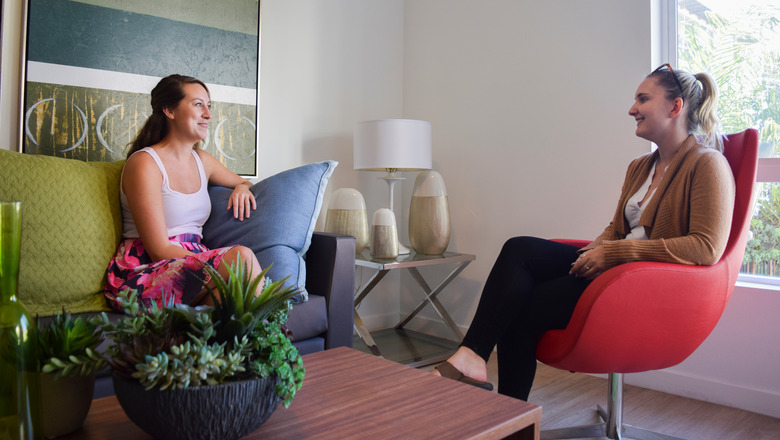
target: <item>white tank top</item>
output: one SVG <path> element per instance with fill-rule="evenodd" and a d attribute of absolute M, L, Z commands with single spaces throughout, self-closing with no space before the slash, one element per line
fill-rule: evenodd
<path fill-rule="evenodd" d="M 210 215 L 211 205 L 208 193 L 208 181 L 201 161 L 196 151 L 192 151 L 198 168 L 201 185 L 198 192 L 187 194 L 172 190 L 169 184 L 168 176 L 162 162 L 156 152 L 152 148 L 148 147 L 138 151 L 147 153 L 152 157 L 160 169 L 163 179 L 161 189 L 164 215 L 169 237 L 182 234 L 195 234 L 202 237 L 202 227 Z M 123 238 L 136 238 L 140 237 L 130 211 L 126 195 L 122 189 L 120 179 L 120 200 L 123 218 Z"/>

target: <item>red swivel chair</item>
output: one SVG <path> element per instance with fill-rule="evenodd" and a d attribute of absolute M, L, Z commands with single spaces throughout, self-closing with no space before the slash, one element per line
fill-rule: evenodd
<path fill-rule="evenodd" d="M 543 431 L 541 439 L 604 437 L 619 439 L 623 436 L 640 439 L 671 439 L 675 438 L 622 423 L 622 374 L 667 368 L 681 363 L 700 345 L 711 332 L 721 316 L 735 285 L 744 254 L 752 211 L 758 152 L 758 135 L 756 130 L 749 129 L 740 133 L 729 135 L 724 146 L 724 154 L 730 165 L 736 181 L 736 197 L 730 236 L 724 253 L 719 262 L 711 266 L 697 266 L 650 262 L 635 262 L 620 265 L 606 271 L 592 282 L 582 295 L 566 329 L 548 331 L 540 341 L 537 351 L 537 360 L 559 369 L 592 374 L 609 374 L 607 412 L 599 406 L 598 411 L 604 422 L 599 424 Z M 557 240 L 583 247 L 588 242 L 569 240 Z"/>

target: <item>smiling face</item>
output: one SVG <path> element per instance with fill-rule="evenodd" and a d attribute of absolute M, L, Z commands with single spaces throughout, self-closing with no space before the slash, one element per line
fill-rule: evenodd
<path fill-rule="evenodd" d="M 668 99 L 664 88 L 659 85 L 654 77 L 648 77 L 638 86 L 635 98 L 635 102 L 629 111 L 629 115 L 634 117 L 637 123 L 636 131 L 636 135 L 645 139 L 655 142 L 659 139 L 663 138 L 672 128 L 673 116 L 675 108 L 675 102 Z"/>
<path fill-rule="evenodd" d="M 209 95 L 205 88 L 199 84 L 195 83 L 189 83 L 184 85 L 182 89 L 186 96 L 181 100 L 175 108 L 165 111 L 168 118 L 171 133 L 188 141 L 196 142 L 206 139 L 208 132 L 208 127 L 211 116 L 210 108 L 211 104 Z"/>

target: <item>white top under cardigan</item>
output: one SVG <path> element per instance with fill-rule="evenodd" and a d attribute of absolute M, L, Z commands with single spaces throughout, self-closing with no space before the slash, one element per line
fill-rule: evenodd
<path fill-rule="evenodd" d="M 163 178 L 161 189 L 164 215 L 169 237 L 184 234 L 194 234 L 202 237 L 202 227 L 210 215 L 211 205 L 208 193 L 208 181 L 201 161 L 196 151 L 192 151 L 198 168 L 201 185 L 197 192 L 186 194 L 171 189 L 165 167 L 157 154 L 151 147 L 146 147 L 135 153 L 144 152 L 150 155 L 159 167 Z M 122 189 L 120 179 L 120 201 L 123 218 L 123 238 L 140 238 L 136 225 L 132 217 L 126 195 Z"/>
<path fill-rule="evenodd" d="M 625 208 L 624 214 L 629 225 L 630 231 L 624 239 L 645 240 L 649 239 L 646 233 L 645 227 L 638 224 L 645 208 L 654 195 L 657 188 L 654 188 L 652 192 L 645 202 L 640 205 L 648 191 L 655 173 L 657 163 L 653 165 L 645 182 L 628 201 Z"/>

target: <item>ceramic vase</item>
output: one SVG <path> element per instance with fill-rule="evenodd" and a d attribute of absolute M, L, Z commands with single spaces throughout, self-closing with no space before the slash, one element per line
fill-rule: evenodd
<path fill-rule="evenodd" d="M 423 171 L 417 175 L 411 201 L 409 215 L 409 236 L 412 248 L 419 254 L 439 255 L 445 252 L 450 240 L 451 226 L 448 199 L 446 190 L 442 176 L 437 171 Z"/>
<path fill-rule="evenodd" d="M 372 232 L 370 253 L 373 258 L 386 259 L 394 259 L 398 257 L 399 249 L 397 230 L 394 213 L 390 210 L 386 208 L 380 208 L 374 213 L 372 227 Z"/>
<path fill-rule="evenodd" d="M 369 245 L 369 230 L 366 207 L 364 199 L 361 193 L 355 189 L 351 188 L 343 188 L 336 191 L 333 195 L 330 201 L 326 217 L 325 228 L 325 232 L 354 236 L 356 240 L 356 254 L 360 253 Z"/>

